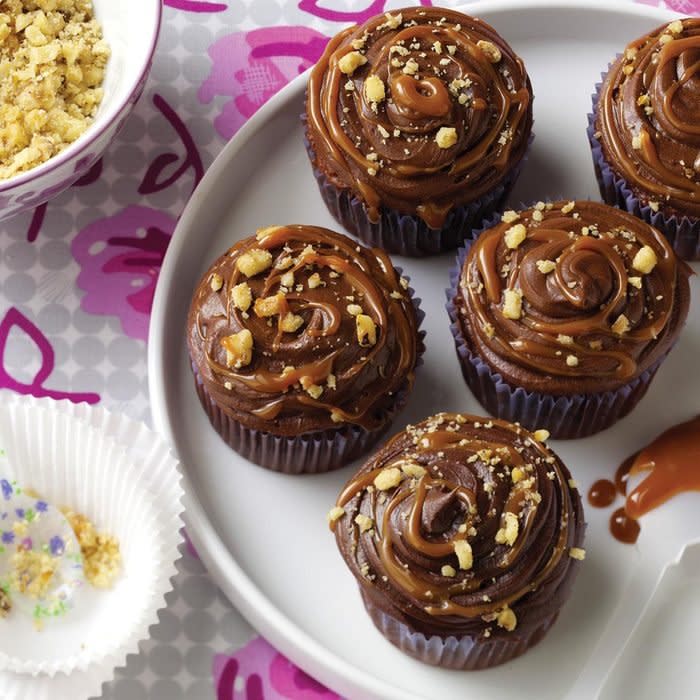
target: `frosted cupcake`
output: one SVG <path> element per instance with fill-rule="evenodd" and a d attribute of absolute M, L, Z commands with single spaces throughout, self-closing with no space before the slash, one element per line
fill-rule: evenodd
<path fill-rule="evenodd" d="M 585 529 L 582 502 L 569 472 L 556 455 L 542 443 L 543 433 L 532 434 L 513 424 L 460 414 L 440 413 L 400 433 L 387 442 L 346 485 L 328 516 L 341 554 L 358 583 L 366 609 L 380 632 L 402 651 L 426 663 L 450 668 L 474 670 L 496 666 L 524 653 L 547 634 L 568 597 L 585 553 L 582 547 Z"/>
<path fill-rule="evenodd" d="M 366 452 L 384 433 L 397 411 L 403 406 L 413 386 L 416 366 L 423 349 L 417 306 L 406 279 L 395 269 L 384 251 L 360 247 L 349 238 L 320 227 L 292 225 L 268 227 L 239 242 L 211 265 L 195 290 L 188 319 L 188 344 L 197 393 L 213 426 L 233 449 L 252 461 L 272 469 L 290 473 L 326 471 L 338 467 Z"/>
<path fill-rule="evenodd" d="M 687 318 L 689 299 L 689 267 L 679 260 L 662 234 L 634 216 L 606 205 L 588 201 L 558 202 L 538 205 L 521 212 L 508 212 L 461 251 L 448 294 L 448 308 L 463 376 L 477 399 L 492 414 L 531 428 L 546 428 L 556 438 L 581 438 L 608 427 L 631 410 L 645 393 L 657 369 L 675 343 Z"/>
<path fill-rule="evenodd" d="M 524 64 L 500 35 L 485 22 L 451 10 L 417 7 L 374 17 L 362 25 L 350 27 L 333 38 L 311 74 L 308 87 L 305 120 L 309 154 L 323 199 L 338 222 L 363 241 L 400 254 L 421 255 L 455 248 L 485 218 L 500 208 L 516 179 L 530 140 L 532 121 L 532 93 Z"/>
<path fill-rule="evenodd" d="M 697 61 L 700 50 L 700 18 L 687 18 L 664 25 L 629 44 L 622 55 L 613 63 L 594 96 L 593 114 L 589 118 L 589 135 L 597 177 L 604 200 L 637 215 L 663 232 L 679 256 L 690 261 L 700 259 L 700 134 L 697 117 L 700 112 L 700 74 Z"/>

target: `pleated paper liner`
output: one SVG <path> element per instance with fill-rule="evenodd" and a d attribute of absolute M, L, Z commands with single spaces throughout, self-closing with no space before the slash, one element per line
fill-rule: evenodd
<path fill-rule="evenodd" d="M 110 680 L 114 668 L 124 664 L 127 654 L 138 652 L 138 642 L 149 637 L 149 627 L 157 622 L 157 609 L 164 607 L 164 595 L 171 590 L 181 536 L 182 492 L 177 464 L 163 440 L 140 423 L 102 409 L 45 399 L 23 398 L 7 392 L 0 392 L 0 446 L 4 452 L 0 459 L 3 475 L 36 492 L 46 502 L 84 514 L 98 529 L 118 538 L 123 566 L 111 589 L 97 590 L 86 584 L 75 597 L 75 607 L 59 619 L 49 619 L 38 632 L 31 618 L 14 609 L 0 624 L 0 670 L 33 675 L 103 672 Z"/>

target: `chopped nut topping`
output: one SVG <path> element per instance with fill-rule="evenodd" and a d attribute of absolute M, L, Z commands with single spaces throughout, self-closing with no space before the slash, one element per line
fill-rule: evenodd
<path fill-rule="evenodd" d="M 418 464 L 413 462 L 406 462 L 401 465 L 402 471 L 408 476 L 414 478 L 420 479 L 427 473 L 426 469 Z"/>
<path fill-rule="evenodd" d="M 361 306 L 356 304 L 349 304 L 346 308 L 347 312 L 352 316 L 357 316 L 363 313 L 363 310 Z"/>
<path fill-rule="evenodd" d="M 318 272 L 311 274 L 308 280 L 308 285 L 309 289 L 314 289 L 320 286 L 323 283 L 320 276 Z"/>
<path fill-rule="evenodd" d="M 456 53 L 457 47 L 456 45 L 448 45 L 447 48 L 448 52 L 450 55 L 454 55 Z"/>
<path fill-rule="evenodd" d="M 642 138 L 638 135 L 634 135 L 632 139 L 632 145 L 633 149 L 638 150 L 640 150 L 642 146 L 641 139 Z"/>
<path fill-rule="evenodd" d="M 304 325 L 304 318 L 300 315 L 295 314 L 291 312 L 288 312 L 280 319 L 279 326 L 282 331 L 286 333 L 291 333 L 295 332 Z"/>
<path fill-rule="evenodd" d="M 571 354 L 566 356 L 566 362 L 567 366 L 571 367 L 575 367 L 579 365 L 579 360 L 577 356 Z"/>
<path fill-rule="evenodd" d="M 513 545 L 517 538 L 519 529 L 519 521 L 517 515 L 511 512 L 505 512 L 505 525 L 497 531 L 495 538 L 496 543 L 501 544 Z"/>
<path fill-rule="evenodd" d="M 568 335 L 560 334 L 557 335 L 557 340 L 560 344 L 565 345 L 572 345 L 574 341 L 573 337 Z"/>
<path fill-rule="evenodd" d="M 260 273 L 269 268 L 272 264 L 272 254 L 267 250 L 255 248 L 243 254 L 237 259 L 236 264 L 239 271 L 247 277 L 252 277 Z"/>
<path fill-rule="evenodd" d="M 327 387 L 332 390 L 335 390 L 337 386 L 337 382 L 336 375 L 331 373 L 327 376 L 326 383 Z"/>
<path fill-rule="evenodd" d="M 376 326 L 371 317 L 365 314 L 360 314 L 356 316 L 356 326 L 357 338 L 360 345 L 365 346 L 372 346 L 376 344 L 377 338 L 377 331 Z"/>
<path fill-rule="evenodd" d="M 385 86 L 381 78 L 375 75 L 371 75 L 364 81 L 364 90 L 367 100 L 372 103 L 381 103 L 385 98 Z"/>
<path fill-rule="evenodd" d="M 285 287 L 289 289 L 293 288 L 295 283 L 295 279 L 294 272 L 290 270 L 290 271 L 284 273 L 280 278 L 280 284 Z"/>
<path fill-rule="evenodd" d="M 249 364 L 252 360 L 253 342 L 253 336 L 249 329 L 244 329 L 238 333 L 227 336 L 221 340 L 221 344 L 226 352 L 226 363 L 228 367 L 232 367 L 238 369 Z"/>
<path fill-rule="evenodd" d="M 345 422 L 343 417 L 339 412 L 335 411 L 331 411 L 331 418 L 332 422 L 337 423 Z"/>
<path fill-rule="evenodd" d="M 456 570 L 452 566 L 448 564 L 449 565 L 443 565 L 441 569 L 441 574 L 446 577 L 452 577 L 456 576 Z"/>
<path fill-rule="evenodd" d="M 515 484 L 525 479 L 526 475 L 525 471 L 522 468 L 516 467 L 511 470 L 511 480 L 513 484 Z"/>
<path fill-rule="evenodd" d="M 395 467 L 391 467 L 382 470 L 374 479 L 374 484 L 377 489 L 381 491 L 387 490 L 395 487 L 399 485 L 402 479 L 402 474 L 401 470 Z"/>
<path fill-rule="evenodd" d="M 541 222 L 543 219 L 543 215 L 541 210 L 535 209 L 532 213 L 532 217 L 533 221 L 537 222 Z"/>
<path fill-rule="evenodd" d="M 628 318 L 623 314 L 621 314 L 612 325 L 611 329 L 614 333 L 618 335 L 622 335 L 630 330 L 631 326 Z"/>
<path fill-rule="evenodd" d="M 414 75 L 418 72 L 419 68 L 419 64 L 413 58 L 409 58 L 406 63 L 402 70 L 404 74 L 410 75 Z"/>
<path fill-rule="evenodd" d="M 589 347 L 594 350 L 600 350 L 602 347 L 602 341 L 599 340 L 589 341 Z"/>
<path fill-rule="evenodd" d="M 642 285 L 642 281 L 641 277 L 635 276 L 631 277 L 629 277 L 628 280 L 629 284 L 637 288 L 637 289 L 641 289 Z"/>
<path fill-rule="evenodd" d="M 334 523 L 344 515 L 345 515 L 345 510 L 338 506 L 334 506 L 336 507 L 331 508 L 327 515 L 327 519 L 329 523 Z"/>
<path fill-rule="evenodd" d="M 645 245 L 635 255 L 632 262 L 632 267 L 643 274 L 647 274 L 651 272 L 658 262 L 657 257 L 653 249 L 649 246 Z"/>
<path fill-rule="evenodd" d="M 485 334 L 488 338 L 493 338 L 495 334 L 495 330 L 494 326 L 490 323 L 485 323 L 482 328 Z"/>
<path fill-rule="evenodd" d="M 561 211 L 562 213 L 567 214 L 571 212 L 575 207 L 575 201 L 569 201 L 568 203 L 563 206 L 562 205 Z"/>
<path fill-rule="evenodd" d="M 284 294 L 280 292 L 273 295 L 263 298 L 256 299 L 254 305 L 254 312 L 259 317 L 265 318 L 281 314 L 286 308 L 286 298 Z"/>
<path fill-rule="evenodd" d="M 667 29 L 670 33 L 675 35 L 683 32 L 683 24 L 681 20 L 673 20 L 667 27 Z"/>
<path fill-rule="evenodd" d="M 586 552 L 584 548 L 572 547 L 569 551 L 569 556 L 577 560 L 582 561 L 585 559 Z"/>
<path fill-rule="evenodd" d="M 473 557 L 471 545 L 465 540 L 456 540 L 454 543 L 454 549 L 458 559 L 460 569 L 465 570 L 470 570 L 473 565 Z"/>
<path fill-rule="evenodd" d="M 484 54 L 490 63 L 498 63 L 502 57 L 500 49 L 492 42 L 485 40 L 480 40 L 477 42 L 477 46 Z"/>
<path fill-rule="evenodd" d="M 244 312 L 248 310 L 252 302 L 252 292 L 247 282 L 243 282 L 233 287 L 231 291 L 231 296 L 234 306 Z"/>
<path fill-rule="evenodd" d="M 386 21 L 378 26 L 377 29 L 389 28 L 390 29 L 397 29 L 403 21 L 402 14 L 400 12 L 395 15 L 391 15 L 389 12 L 385 13 Z"/>
<path fill-rule="evenodd" d="M 355 522 L 359 527 L 361 533 L 365 532 L 372 529 L 374 525 L 373 519 L 363 514 L 358 514 L 355 518 Z"/>
<path fill-rule="evenodd" d="M 211 277 L 210 284 L 212 291 L 217 292 L 221 290 L 223 286 L 224 281 L 222 276 L 217 273 L 213 273 Z"/>
<path fill-rule="evenodd" d="M 536 441 L 543 443 L 550 437 L 550 432 L 545 429 L 538 429 L 533 432 L 533 436 Z"/>
<path fill-rule="evenodd" d="M 542 274 L 548 274 L 556 269 L 556 263 L 551 260 L 539 260 L 535 263 L 538 269 Z"/>
<path fill-rule="evenodd" d="M 513 210 L 507 210 L 501 215 L 501 220 L 506 223 L 511 223 L 518 220 L 520 217 L 519 213 Z"/>
<path fill-rule="evenodd" d="M 507 289 L 504 293 L 504 304 L 502 313 L 505 318 L 516 320 L 521 317 L 522 309 L 522 292 L 519 290 Z"/>
<path fill-rule="evenodd" d="M 323 388 L 317 384 L 311 383 L 305 386 L 304 388 L 306 392 L 309 396 L 315 400 L 319 399 L 323 392 Z"/>
<path fill-rule="evenodd" d="M 654 212 L 658 212 L 660 207 L 659 202 L 650 200 L 648 203 L 650 207 Z"/>
<path fill-rule="evenodd" d="M 497 625 L 509 632 L 514 631 L 517 625 L 517 618 L 513 610 L 507 606 L 501 610 L 496 618 Z"/>
<path fill-rule="evenodd" d="M 436 134 L 435 141 L 440 148 L 445 149 L 449 148 L 457 142 L 457 133 L 455 127 L 441 127 Z"/>
<path fill-rule="evenodd" d="M 342 73 L 351 76 L 357 68 L 367 63 L 367 58 L 358 51 L 351 51 L 340 58 L 338 62 L 338 66 Z"/>
<path fill-rule="evenodd" d="M 527 229 L 523 224 L 519 223 L 506 230 L 504 236 L 506 246 L 510 249 L 517 249 L 522 242 L 527 238 Z"/>

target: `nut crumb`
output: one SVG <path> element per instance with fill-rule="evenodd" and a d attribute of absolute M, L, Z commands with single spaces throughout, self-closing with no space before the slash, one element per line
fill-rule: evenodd
<path fill-rule="evenodd" d="M 393 488 L 399 485 L 402 479 L 402 474 L 401 470 L 395 467 L 391 467 L 382 470 L 375 478 L 373 483 L 378 490 L 383 491 Z"/>
<path fill-rule="evenodd" d="M 455 127 L 441 127 L 436 134 L 435 141 L 440 148 L 446 149 L 456 144 L 457 140 L 457 133 Z"/>
<path fill-rule="evenodd" d="M 484 54 L 490 63 L 498 63 L 502 57 L 500 49 L 492 42 L 485 40 L 480 40 L 477 42 L 477 46 Z"/>
<path fill-rule="evenodd" d="M 465 540 L 456 540 L 453 546 L 458 559 L 460 569 L 465 570 L 470 570 L 473 565 L 473 555 L 471 545 Z"/>
<path fill-rule="evenodd" d="M 363 514 L 359 514 L 354 519 L 355 523 L 359 526 L 360 532 L 363 533 L 372 529 L 374 525 L 373 519 Z"/>
<path fill-rule="evenodd" d="M 572 547 L 569 551 L 569 556 L 574 559 L 581 561 L 585 560 L 586 553 L 585 549 L 576 547 Z"/>

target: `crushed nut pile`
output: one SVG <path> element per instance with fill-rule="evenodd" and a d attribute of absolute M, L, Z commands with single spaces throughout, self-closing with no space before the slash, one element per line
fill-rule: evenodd
<path fill-rule="evenodd" d="M 101 25 L 93 18 L 92 0 L 0 0 L 0 179 L 5 179 L 39 165 L 55 155 L 80 136 L 90 124 L 103 98 L 103 81 L 110 50 L 103 38 Z"/>

